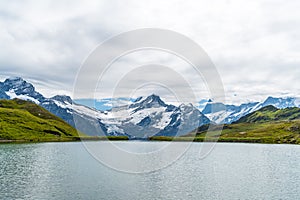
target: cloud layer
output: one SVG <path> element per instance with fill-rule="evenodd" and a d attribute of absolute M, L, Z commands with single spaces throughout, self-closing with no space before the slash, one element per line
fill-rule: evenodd
<path fill-rule="evenodd" d="M 229 0 L 197 1 L 181 0 L 167 1 L 118 1 L 114 0 L 100 1 L 33 1 L 27 0 L 20 2 L 4 0 L 0 2 L 0 69 L 2 78 L 9 76 L 21 76 L 33 82 L 42 93 L 49 96 L 55 93 L 63 93 L 72 94 L 73 83 L 80 66 L 94 48 L 106 39 L 122 32 L 140 28 L 150 27 L 168 29 L 184 34 L 202 46 L 216 66 L 223 81 L 227 99 L 231 103 L 238 103 L 248 101 L 261 100 L 270 95 L 277 96 L 300 96 L 299 80 L 300 70 L 300 2 L 296 0 L 287 1 L 279 0 L 263 0 L 251 1 Z M 199 99 L 209 97 L 200 79 L 195 77 L 187 64 L 179 65 L 176 59 L 163 55 L 145 53 L 141 56 L 133 56 L 123 60 L 124 66 L 128 66 L 153 60 L 157 63 L 173 66 L 189 80 Z M 109 93 L 102 92 L 100 98 L 108 97 Z M 112 76 L 119 73 L 116 66 L 116 71 L 111 71 Z M 173 87 L 179 87 L 175 82 Z M 88 93 L 82 96 L 90 97 Z M 149 92 L 149 88 L 144 91 Z"/>

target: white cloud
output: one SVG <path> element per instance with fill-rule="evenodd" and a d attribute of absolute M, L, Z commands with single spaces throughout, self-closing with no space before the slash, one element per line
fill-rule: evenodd
<path fill-rule="evenodd" d="M 292 95 L 299 96 L 300 54 L 300 14 L 298 10 L 300 2 L 296 0 L 287 1 L 279 0 L 272 1 L 268 0 L 245 1 L 235 0 L 191 1 L 187 0 L 153 1 L 119 1 L 115 0 L 99 1 L 27 1 L 17 2 L 6 0 L 0 2 L 0 69 L 2 77 L 17 75 L 34 81 L 38 89 L 47 95 L 51 95 L 58 90 L 62 93 L 71 93 L 74 79 L 82 62 L 95 47 L 104 40 L 124 31 L 140 28 L 151 27 L 169 29 L 186 35 L 202 46 L 215 64 L 222 78 L 228 102 L 238 103 L 250 100 L 260 100 L 269 95 Z M 203 89 L 202 83 L 197 84 L 199 79 L 193 77 L 193 73 L 187 65 L 175 65 L 180 63 L 163 55 L 159 57 L 154 54 L 139 60 L 128 59 L 126 65 L 145 62 L 150 59 L 161 58 L 160 62 L 172 66 L 183 74 L 191 83 L 199 98 L 208 94 Z M 117 75 L 120 71 L 112 71 L 111 74 Z"/>

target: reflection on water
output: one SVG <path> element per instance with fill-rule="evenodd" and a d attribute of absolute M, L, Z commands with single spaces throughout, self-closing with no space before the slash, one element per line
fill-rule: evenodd
<path fill-rule="evenodd" d="M 237 199 L 297 199 L 300 195 L 300 146 L 284 145 L 240 144 L 218 144 L 209 156 L 202 160 L 198 156 L 201 143 L 194 143 L 189 150 L 183 157 L 168 168 L 147 174 L 128 174 L 115 171 L 104 166 L 98 162 L 86 151 L 81 143 L 42 143 L 38 144 L 0 144 L 0 199 L 134 199 Z M 163 142 L 144 142 L 137 145 L 144 145 L 142 150 L 152 149 L 158 145 L 167 145 Z M 124 148 L 136 150 L 137 142 L 117 142 L 120 147 L 124 143 Z M 143 164 L 148 165 L 160 158 L 153 158 Z"/>

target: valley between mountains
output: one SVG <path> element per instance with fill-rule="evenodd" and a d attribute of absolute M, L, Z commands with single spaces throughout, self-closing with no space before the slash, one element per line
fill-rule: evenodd
<path fill-rule="evenodd" d="M 205 101 L 205 106 L 201 109 L 191 104 L 182 104 L 178 106 L 165 103 L 160 97 L 154 94 L 148 96 L 135 99 L 130 98 L 108 99 L 101 101 L 94 101 L 94 106 L 88 105 L 82 100 L 72 100 L 69 96 L 59 95 L 48 98 L 37 92 L 32 84 L 19 77 L 5 79 L 4 83 L 0 82 L 0 130 L 0 140 L 5 141 L 66 141 L 79 140 L 80 137 L 91 138 L 109 137 L 113 139 L 136 139 L 192 141 L 213 141 L 217 139 L 222 142 L 246 142 L 269 143 L 285 143 L 300 144 L 300 102 L 298 98 L 279 98 L 269 97 L 263 102 L 253 102 L 240 105 L 227 105 L 209 100 Z M 110 107 L 106 106 L 113 101 L 119 106 Z M 106 109 L 98 110 L 100 106 Z M 210 132 L 207 131 L 210 124 Z M 99 105 L 102 101 L 104 105 Z"/>

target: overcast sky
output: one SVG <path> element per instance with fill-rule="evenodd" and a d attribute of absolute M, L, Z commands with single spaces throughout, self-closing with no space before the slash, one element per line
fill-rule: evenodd
<path fill-rule="evenodd" d="M 72 95 L 73 85 L 77 73 L 81 65 L 93 49 L 105 40 L 117 34 L 139 28 L 159 28 L 168 29 L 185 35 L 199 44 L 207 53 L 216 67 L 222 79 L 225 91 L 227 103 L 236 103 L 254 101 L 260 101 L 269 96 L 300 96 L 300 90 L 300 0 L 261 0 L 251 1 L 233 0 L 191 1 L 187 0 L 151 1 L 142 0 L 136 1 L 116 0 L 98 1 L 81 1 L 77 0 L 45 1 L 26 0 L 22 1 L 0 0 L 0 62 L 1 80 L 10 76 L 20 76 L 32 82 L 40 92 L 46 96 L 57 94 L 65 94 Z M 208 97 L 201 81 L 197 77 L 193 77 L 188 65 L 175 62 L 177 58 L 171 59 L 170 63 L 166 63 L 164 53 L 157 56 L 157 52 L 146 52 L 140 60 L 138 54 L 119 62 L 116 66 L 122 63 L 126 66 L 140 65 L 152 59 L 156 62 L 176 68 L 189 80 L 199 99 Z M 106 98 L 111 94 L 103 90 L 98 98 Z M 82 94 L 82 97 L 91 97 L 91 94 Z M 149 87 L 144 92 L 153 92 Z M 173 84 L 174 88 L 182 85 Z M 111 76 L 115 73 L 112 69 Z"/>

